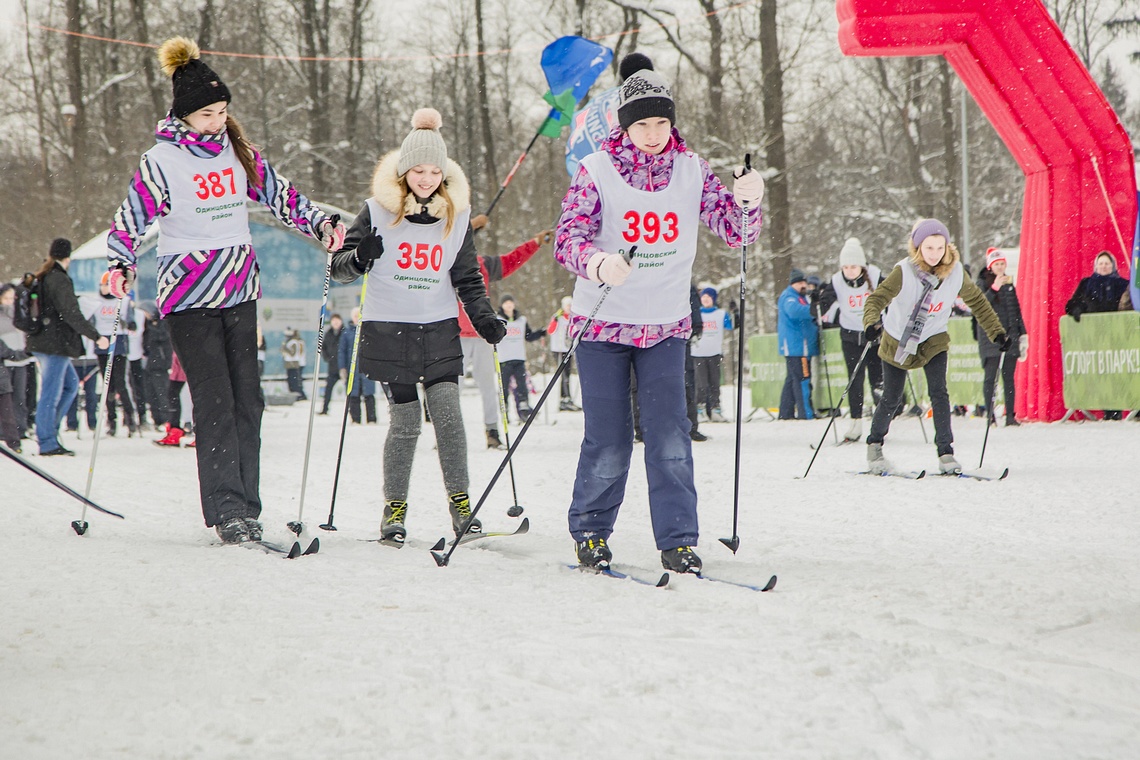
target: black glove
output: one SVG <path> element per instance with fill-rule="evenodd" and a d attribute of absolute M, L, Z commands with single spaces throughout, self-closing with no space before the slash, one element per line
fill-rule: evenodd
<path fill-rule="evenodd" d="M 359 268 L 365 271 L 369 270 L 374 262 L 380 258 L 384 250 L 382 238 L 377 236 L 370 229 L 361 239 L 355 251 L 354 256 L 355 262 Z"/>
<path fill-rule="evenodd" d="M 506 334 L 506 328 L 505 323 L 496 316 L 488 316 L 479 320 L 474 326 L 476 330 L 484 340 L 491 344 L 497 344 L 502 341 Z"/>
<path fill-rule="evenodd" d="M 882 333 L 882 327 L 881 323 L 877 323 L 865 327 L 864 334 L 865 338 L 868 343 L 875 343 L 879 341 Z"/>
<path fill-rule="evenodd" d="M 1078 309 L 1073 309 L 1070 314 L 1075 321 L 1079 322 L 1081 318 L 1081 311 Z"/>
<path fill-rule="evenodd" d="M 1006 333 L 1001 333 L 993 340 L 1000 352 L 1004 353 L 1010 350 L 1013 344 L 1012 338 Z"/>

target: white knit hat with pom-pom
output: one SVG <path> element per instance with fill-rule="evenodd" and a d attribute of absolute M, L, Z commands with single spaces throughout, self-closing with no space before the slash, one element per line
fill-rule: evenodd
<path fill-rule="evenodd" d="M 412 130 L 404 140 L 401 146 L 397 168 L 398 175 L 403 176 L 412 167 L 422 164 L 439 167 L 443 172 L 444 180 L 447 175 L 447 148 L 440 131 L 442 124 L 442 118 L 439 112 L 432 108 L 421 108 L 414 113 L 412 119 Z"/>

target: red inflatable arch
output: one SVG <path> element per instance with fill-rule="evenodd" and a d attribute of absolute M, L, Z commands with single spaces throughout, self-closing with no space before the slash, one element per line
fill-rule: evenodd
<path fill-rule="evenodd" d="M 1130 140 L 1106 99 L 1039 0 L 838 0 L 839 45 L 846 56 L 945 56 L 1026 174 L 1017 287 L 1030 337 L 1029 359 L 1017 369 L 1017 415 L 1027 419 L 1054 420 L 1064 416 L 1059 319 L 1080 278 L 1091 273 L 1095 254 L 1106 249 L 1115 255 L 1122 274 L 1127 274 L 1137 211 L 1136 182 Z"/>

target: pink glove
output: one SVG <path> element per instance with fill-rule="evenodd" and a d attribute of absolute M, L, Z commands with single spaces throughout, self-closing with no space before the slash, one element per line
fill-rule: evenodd
<path fill-rule="evenodd" d="M 620 254 L 607 253 L 599 251 L 590 258 L 587 265 L 587 273 L 590 280 L 612 286 L 620 286 L 625 282 L 632 270 L 631 264 Z"/>
<path fill-rule="evenodd" d="M 343 246 L 347 231 L 345 225 L 339 221 L 339 217 L 334 217 L 335 223 L 331 220 L 327 219 L 320 224 L 319 231 L 320 239 L 330 253 L 340 250 Z"/>
<path fill-rule="evenodd" d="M 119 299 L 124 298 L 132 287 L 135 277 L 133 270 L 124 270 L 118 267 L 114 267 L 109 270 L 109 278 L 108 283 L 109 293 L 115 298 Z"/>

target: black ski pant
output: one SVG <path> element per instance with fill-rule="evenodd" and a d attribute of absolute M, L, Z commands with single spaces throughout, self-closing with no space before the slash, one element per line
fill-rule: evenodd
<path fill-rule="evenodd" d="M 170 421 L 169 380 L 169 368 L 162 369 L 149 367 L 145 368 L 144 379 L 144 394 L 148 401 L 154 424 L 158 427 L 164 425 Z"/>
<path fill-rule="evenodd" d="M 1017 362 L 1015 358 L 1007 356 L 1003 363 L 1001 354 L 995 356 L 981 358 L 984 372 L 983 389 L 985 404 L 990 419 L 995 419 L 995 387 L 1000 362 L 1004 394 L 1006 421 L 1015 421 L 1015 395 L 1014 376 Z"/>
<path fill-rule="evenodd" d="M 124 413 L 124 422 L 131 424 L 135 418 L 134 409 L 127 387 L 128 362 L 125 355 L 114 355 L 112 363 L 110 386 L 104 389 L 108 425 L 115 424 L 117 417 L 117 402 L 122 405 Z M 100 374 L 105 377 L 108 354 L 98 355 Z"/>
<path fill-rule="evenodd" d="M 339 380 L 339 368 L 337 360 L 328 364 L 323 396 L 323 405 L 321 413 L 326 414 L 328 413 L 335 386 Z"/>
<path fill-rule="evenodd" d="M 950 404 L 946 379 L 948 359 L 948 352 L 944 351 L 931 358 L 923 367 L 933 411 L 934 437 L 938 455 L 953 454 Z M 875 409 L 870 431 L 866 443 L 883 443 L 895 411 L 902 404 L 906 387 L 907 371 L 884 362 L 883 369 L 884 384 L 882 401 Z"/>
<path fill-rule="evenodd" d="M 876 350 L 873 346 L 867 353 L 867 356 L 850 386 L 848 397 L 852 419 L 860 419 L 863 415 L 865 379 L 869 373 L 872 388 L 881 389 L 883 385 L 883 363 Z M 844 357 L 847 368 L 849 381 L 852 377 L 866 344 L 843 340 L 841 344 Z"/>
<path fill-rule="evenodd" d="M 138 424 L 142 425 L 145 421 L 145 417 L 148 404 L 145 392 L 145 371 L 143 365 L 143 360 L 137 360 L 129 361 L 129 380 L 131 393 L 137 413 Z"/>
<path fill-rule="evenodd" d="M 710 418 L 713 410 L 720 408 L 721 376 L 722 356 L 717 356 L 694 357 L 696 389 L 696 403 L 699 408 L 703 407 Z"/>
<path fill-rule="evenodd" d="M 521 360 L 508 360 L 500 363 L 504 399 L 509 409 L 510 403 L 510 382 L 513 377 L 516 384 L 514 389 L 515 405 L 520 421 L 525 421 L 524 417 L 529 413 L 529 393 L 525 361 Z"/>
<path fill-rule="evenodd" d="M 261 512 L 259 489 L 260 429 L 264 403 L 257 367 L 257 301 L 248 301 L 237 306 L 223 309 L 202 308 L 173 313 L 167 317 L 173 346 L 181 361 L 193 401 L 199 486 L 205 525 L 212 527 L 234 517 L 257 518 Z"/>
<path fill-rule="evenodd" d="M 554 356 L 556 361 L 556 366 L 560 366 L 563 361 L 566 361 L 566 366 L 560 378 L 560 401 L 572 401 L 571 382 L 571 376 L 573 369 L 574 360 L 572 355 L 568 358 L 565 352 L 554 352 Z"/>

